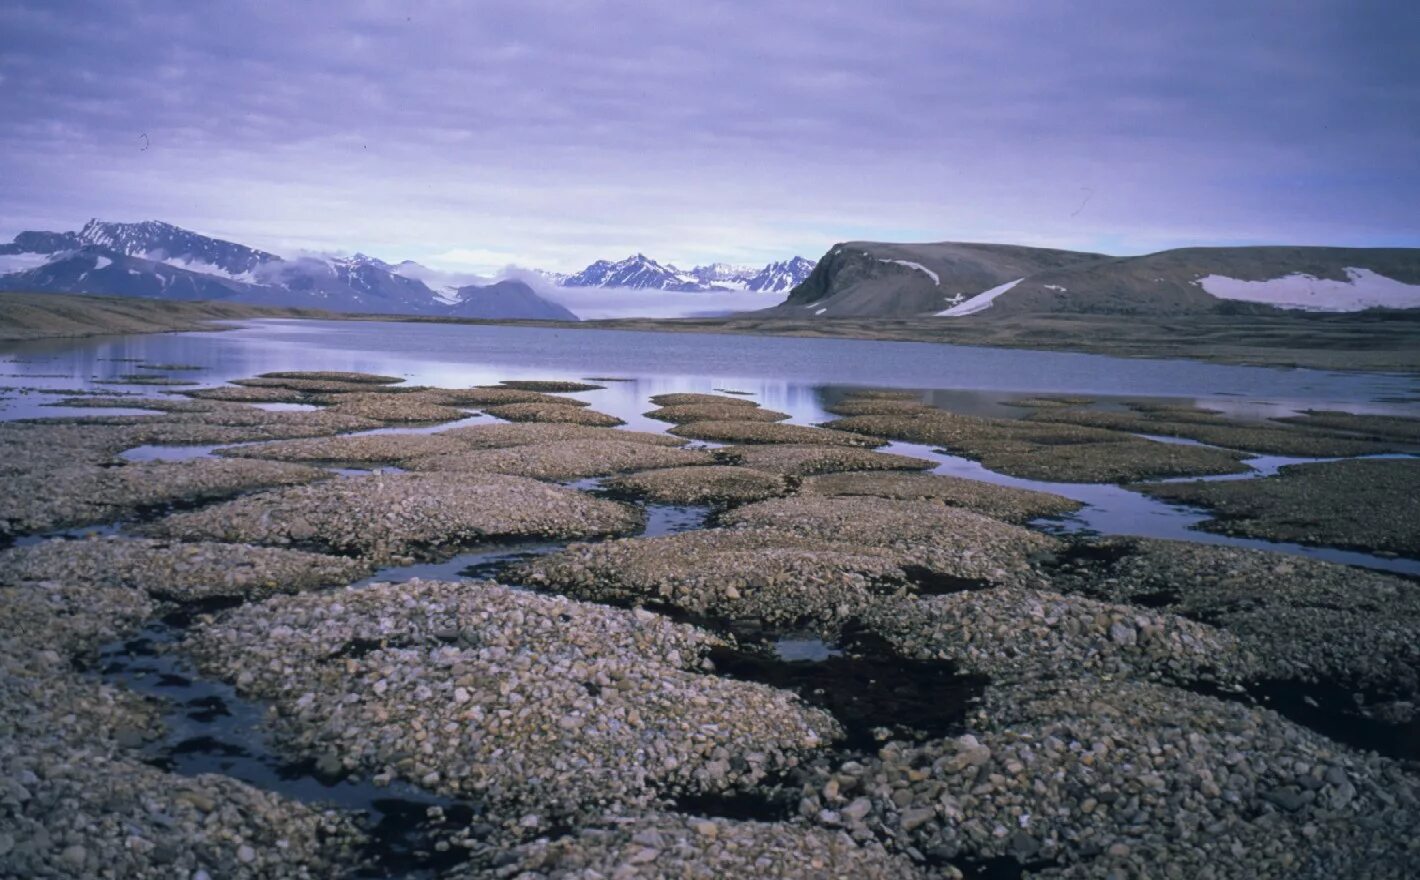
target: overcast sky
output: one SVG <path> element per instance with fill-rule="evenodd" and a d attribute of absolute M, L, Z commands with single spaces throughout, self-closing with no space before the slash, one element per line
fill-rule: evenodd
<path fill-rule="evenodd" d="M 0 2 L 0 232 L 76 228 L 91 216 L 116 220 L 159 219 L 284 253 L 300 248 L 365 252 L 484 272 L 512 263 L 564 270 L 637 251 L 686 265 L 717 259 L 755 264 L 797 253 L 817 258 L 836 240 L 989 240 L 1132 253 L 1205 242 L 1420 246 L 1420 2 L 1145 2 L 709 0 L 447 2 Z"/>

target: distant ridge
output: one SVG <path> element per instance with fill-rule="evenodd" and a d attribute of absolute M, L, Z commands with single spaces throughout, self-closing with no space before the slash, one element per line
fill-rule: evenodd
<path fill-rule="evenodd" d="M 845 317 L 927 317 L 958 318 L 1048 313 L 1176 315 L 1294 310 L 1321 311 L 1356 311 L 1372 308 L 1420 308 L 1420 249 L 1369 249 L 1310 247 L 1232 247 L 1179 249 L 1132 257 L 1010 245 L 948 242 L 921 244 L 849 242 L 835 245 L 781 305 L 761 314 L 803 319 Z"/>

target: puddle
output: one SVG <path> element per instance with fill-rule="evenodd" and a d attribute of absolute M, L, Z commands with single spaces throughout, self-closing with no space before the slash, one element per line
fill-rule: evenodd
<path fill-rule="evenodd" d="M 331 762 L 285 760 L 273 747 L 263 722 L 267 712 L 261 704 L 241 698 L 232 686 L 206 678 L 180 653 L 168 650 L 182 638 L 182 628 L 165 622 L 154 622 L 135 637 L 105 646 L 99 653 L 98 674 L 106 682 L 161 701 L 166 705 L 163 737 L 142 747 L 139 754 L 150 764 L 179 775 L 222 774 L 295 800 L 337 808 L 360 815 L 371 840 L 366 853 L 372 864 L 356 876 L 375 877 L 429 877 L 468 858 L 468 849 L 456 846 L 438 847 L 440 840 L 475 823 L 480 811 L 468 803 L 438 796 L 399 781 L 383 786 L 346 774 Z"/>
<path fill-rule="evenodd" d="M 183 461 L 213 457 L 213 450 L 229 444 L 177 446 L 157 445 L 147 445 L 131 448 L 120 453 L 119 457 L 125 460 L 136 462 L 159 461 Z"/>
<path fill-rule="evenodd" d="M 885 738 L 919 740 L 958 734 L 969 707 L 975 703 L 986 686 L 985 677 L 959 674 L 951 662 L 910 660 L 886 655 L 849 654 L 791 639 L 771 652 L 713 647 L 709 654 L 718 675 L 735 679 L 753 681 L 798 693 L 805 701 L 828 711 L 846 728 L 846 748 L 874 752 Z M 787 659 L 785 654 L 808 654 L 806 659 Z"/>

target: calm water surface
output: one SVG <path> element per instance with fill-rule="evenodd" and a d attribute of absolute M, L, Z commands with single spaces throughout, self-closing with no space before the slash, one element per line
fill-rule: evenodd
<path fill-rule="evenodd" d="M 0 419 L 90 414 L 96 411 L 52 406 L 66 390 L 101 390 L 154 396 L 177 388 L 109 383 L 134 374 L 159 375 L 209 385 L 273 370 L 354 370 L 399 376 L 414 384 L 460 387 L 509 379 L 615 377 L 602 389 L 576 395 L 639 430 L 664 431 L 667 424 L 643 417 L 652 395 L 674 391 L 736 391 L 805 425 L 832 419 L 824 408 L 856 386 L 921 389 L 925 400 L 955 411 L 994 416 L 1018 416 L 1028 412 L 1010 401 L 1041 394 L 1087 395 L 1110 407 L 1110 397 L 1185 399 L 1241 417 L 1262 419 L 1313 408 L 1420 416 L 1420 380 L 1405 376 L 1232 366 L 1177 360 L 1122 359 L 1096 355 L 893 342 L 384 322 L 264 320 L 240 323 L 235 330 L 45 341 L 0 347 L 0 387 Z M 1154 536 L 1258 547 L 1409 573 L 1420 573 L 1419 561 L 1210 535 L 1193 528 L 1208 518 L 1200 511 L 1163 503 L 1112 485 L 1043 483 L 998 475 L 971 461 L 920 446 L 894 444 L 888 449 L 938 460 L 938 472 L 1067 495 L 1088 505 L 1079 514 L 1045 525 L 1055 531 Z M 129 458 L 177 460 L 210 453 L 210 447 L 145 447 L 128 452 Z M 1249 462 L 1258 477 L 1300 460 L 1261 456 Z M 160 371 L 140 369 L 142 363 L 186 366 L 194 369 Z"/>

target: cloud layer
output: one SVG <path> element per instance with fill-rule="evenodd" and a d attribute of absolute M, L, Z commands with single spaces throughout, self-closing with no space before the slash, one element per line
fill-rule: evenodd
<path fill-rule="evenodd" d="M 275 250 L 342 248 L 489 272 L 507 261 L 564 270 L 639 250 L 681 264 L 719 259 L 756 264 L 797 252 L 816 257 L 837 239 L 999 240 L 1125 252 L 1209 241 L 1420 245 L 1420 56 L 1420 6 L 1394 3 L 1279 2 L 1178 4 L 1013 2 L 655 2 L 651 0 L 522 0 L 211 4 L 12 2 L 0 9 L 0 170 L 3 231 L 75 227 L 86 218 L 161 219 Z"/>

